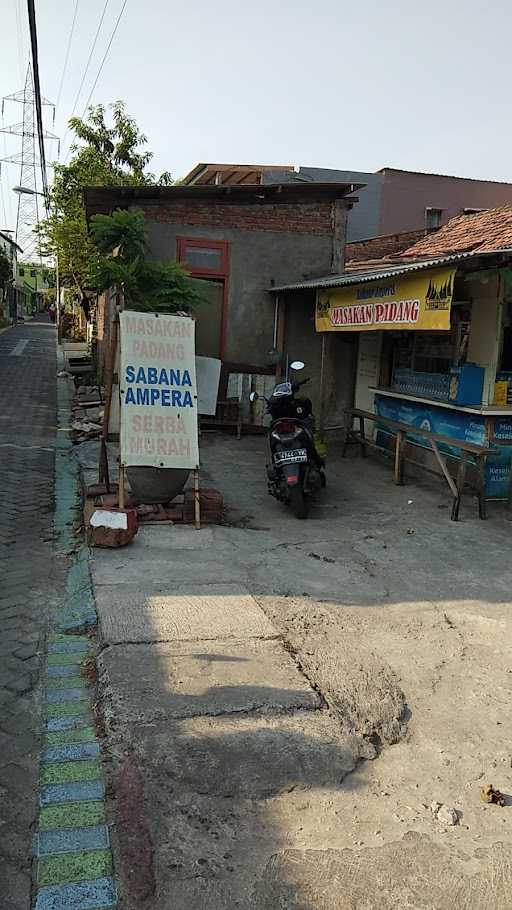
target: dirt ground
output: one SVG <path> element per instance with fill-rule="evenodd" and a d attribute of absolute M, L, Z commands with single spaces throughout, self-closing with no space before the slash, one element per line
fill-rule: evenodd
<path fill-rule="evenodd" d="M 129 777 L 126 764 L 134 760 L 142 781 L 141 813 L 146 815 L 152 882 L 131 889 L 126 867 L 131 851 L 120 837 L 119 860 L 126 884 L 126 907 L 184 910 L 229 907 L 301 910 L 501 910 L 510 906 L 512 883 L 512 671 L 510 523 L 504 505 L 490 505 L 488 522 L 479 522 L 476 503 L 466 496 L 458 523 L 451 522 L 448 490 L 440 483 L 421 478 L 397 489 L 389 467 L 370 459 L 329 457 L 327 486 L 307 521 L 299 521 L 266 493 L 264 439 L 211 436 L 202 440 L 203 483 L 221 489 L 227 506 L 225 527 L 203 530 L 200 554 L 177 529 L 144 529 L 131 552 L 98 554 L 92 567 L 101 625 L 107 628 L 114 605 L 134 601 L 150 576 L 160 578 L 153 594 L 169 590 L 174 568 L 171 538 L 180 553 L 180 584 L 241 586 L 262 609 L 315 700 L 306 694 L 277 655 L 235 657 L 233 650 L 216 661 L 260 661 L 265 686 L 265 660 L 269 660 L 268 692 L 257 697 L 255 686 L 227 692 L 230 663 L 221 680 L 212 677 L 212 650 L 201 646 L 202 673 L 216 693 L 216 710 L 198 703 L 199 689 L 186 686 L 196 671 L 175 671 L 176 660 L 191 657 L 182 650 L 167 652 L 172 634 L 141 634 L 138 646 L 158 650 L 160 684 L 167 694 L 151 717 L 132 714 L 138 653 L 132 640 L 104 638 L 102 677 L 109 747 L 116 772 Z M 507 796 L 505 808 L 482 803 L 479 788 L 490 782 Z M 453 826 L 432 812 L 432 802 L 456 811 Z M 130 822 L 117 799 L 112 805 L 118 828 Z M 185 691 L 178 704 L 170 710 L 168 693 Z M 123 647 L 126 667 L 113 666 Z M 125 578 L 136 558 L 141 571 Z M 148 676 L 143 694 L 155 688 Z M 119 568 L 127 582 L 119 585 Z"/>
<path fill-rule="evenodd" d="M 338 808 L 328 800 L 327 809 L 343 814 L 345 830 L 341 839 L 337 825 L 336 847 L 356 848 L 360 858 L 352 858 L 353 871 L 375 863 L 386 868 L 397 850 L 384 847 L 395 839 L 427 837 L 438 850 L 439 882 L 431 881 L 431 896 L 410 898 L 410 907 L 447 907 L 461 887 L 457 906 L 487 907 L 485 892 L 489 890 L 489 907 L 509 906 L 511 878 L 510 849 L 500 850 L 496 843 L 512 839 L 512 797 L 504 810 L 480 801 L 481 783 L 491 782 L 505 793 L 512 793 L 512 616 L 512 564 L 509 557 L 512 529 L 503 505 L 489 505 L 489 521 L 479 522 L 475 500 L 466 497 L 458 524 L 449 520 L 449 494 L 443 483 L 420 476 L 400 489 L 393 484 L 389 467 L 358 458 L 332 459 L 328 469 L 329 485 L 308 522 L 300 522 L 266 494 L 262 468 L 265 448 L 244 441 L 244 472 L 232 473 L 233 444 L 215 439 L 204 455 L 214 481 L 226 491 L 228 518 L 248 528 L 266 526 L 282 539 L 251 566 L 251 590 L 294 649 L 307 675 L 339 713 L 343 725 L 365 734 L 380 750 L 377 760 L 362 763 L 344 784 Z M 404 695 L 406 724 L 397 729 L 396 716 L 387 716 L 382 700 L 392 678 Z M 433 800 L 455 808 L 460 819 L 455 827 L 442 827 L 429 810 Z M 457 885 L 442 880 L 443 857 L 448 868 L 466 852 Z M 355 677 L 351 701 L 337 698 L 346 689 L 346 676 Z M 388 906 L 382 898 L 366 896 L 368 908 Z M 334 846 L 327 832 L 320 850 Z M 261 594 L 263 577 L 271 591 Z"/>

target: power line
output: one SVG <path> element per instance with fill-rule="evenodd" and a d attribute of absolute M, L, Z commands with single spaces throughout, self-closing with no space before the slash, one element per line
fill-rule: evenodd
<path fill-rule="evenodd" d="M 112 44 L 115 36 L 128 0 L 124 0 L 109 41 L 102 60 L 97 74 L 81 116 L 84 117 L 99 79 Z M 64 164 L 66 164 L 70 154 L 71 148 L 69 148 L 67 152 Z"/>
<path fill-rule="evenodd" d="M 63 86 L 68 64 L 72 40 L 74 32 L 77 15 L 79 0 L 75 0 L 74 12 L 70 32 L 68 39 L 67 48 L 62 72 L 60 81 L 56 106 L 58 108 L 60 103 Z"/>
<path fill-rule="evenodd" d="M 110 39 L 96 77 L 82 114 L 82 118 L 85 115 L 95 89 L 101 74 L 104 65 L 112 44 L 127 3 L 127 0 L 124 1 L 118 16 Z"/>
<path fill-rule="evenodd" d="M 23 32 L 21 14 L 20 5 L 21 7 L 21 0 L 14 0 L 15 4 L 16 21 L 18 52 L 18 63 L 20 74 L 20 79 L 23 79 L 24 74 L 23 71 L 23 65 L 25 57 L 25 53 L 23 37 Z"/>
<path fill-rule="evenodd" d="M 76 95 L 71 113 L 69 119 L 71 119 L 74 115 L 78 102 L 89 68 L 94 52 L 103 22 L 110 0 L 105 0 L 105 2 L 99 23 L 96 32 L 91 48 L 84 72 L 80 84 L 78 91 Z M 69 130 L 69 126 L 64 135 L 62 142 L 63 146 Z"/>

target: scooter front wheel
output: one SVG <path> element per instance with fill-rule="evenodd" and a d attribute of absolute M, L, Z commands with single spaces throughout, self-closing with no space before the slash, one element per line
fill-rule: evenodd
<path fill-rule="evenodd" d="M 310 504 L 309 499 L 305 494 L 303 488 L 298 485 L 289 488 L 289 500 L 290 506 L 295 516 L 299 519 L 305 519 L 308 517 Z"/>

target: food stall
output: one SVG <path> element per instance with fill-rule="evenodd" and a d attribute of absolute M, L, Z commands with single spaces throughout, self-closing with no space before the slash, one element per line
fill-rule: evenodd
<path fill-rule="evenodd" d="M 506 499 L 509 494 L 512 452 L 512 274 L 508 266 L 510 254 L 494 253 L 485 255 L 465 254 L 434 260 L 341 275 L 336 286 L 318 289 L 315 327 L 318 332 L 358 332 L 359 336 L 354 407 L 449 437 L 499 449 L 499 454 L 490 456 L 486 462 L 485 492 L 488 499 Z M 385 449 L 393 443 L 390 432 L 376 423 L 376 442 Z M 427 450 L 426 441 L 412 431 L 408 436 Z M 444 445 L 444 453 L 458 455 L 457 447 Z"/>

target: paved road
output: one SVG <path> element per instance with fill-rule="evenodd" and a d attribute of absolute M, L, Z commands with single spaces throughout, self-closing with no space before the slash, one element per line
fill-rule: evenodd
<path fill-rule="evenodd" d="M 56 338 L 54 326 L 38 317 L 39 321 L 33 321 L 0 334 L 0 890 L 2 910 L 27 910 L 30 906 L 30 839 L 37 808 L 36 791 L 38 770 L 39 682 L 42 647 L 49 607 L 61 583 L 52 554 L 51 540 L 53 509 L 55 422 L 56 418 Z"/>

